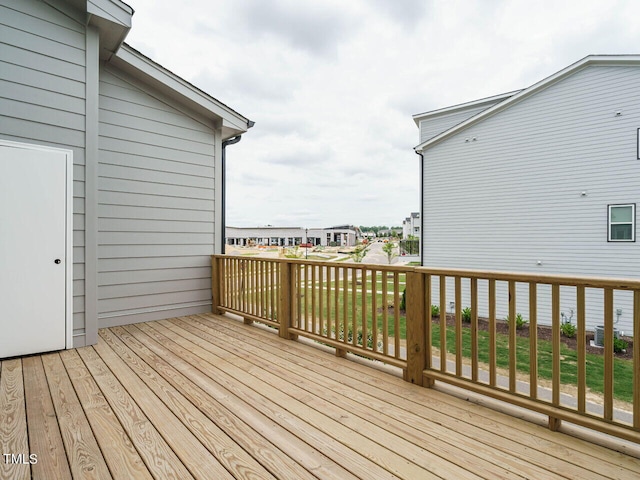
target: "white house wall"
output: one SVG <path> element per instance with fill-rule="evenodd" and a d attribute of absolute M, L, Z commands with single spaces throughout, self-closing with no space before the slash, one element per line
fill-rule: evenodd
<path fill-rule="evenodd" d="M 210 311 L 211 305 L 210 255 L 214 253 L 214 145 L 217 140 L 213 125 L 192 115 L 113 67 L 103 66 L 100 72 L 100 158 L 98 169 L 98 309 L 100 327 Z"/>
<path fill-rule="evenodd" d="M 631 66 L 590 66 L 425 150 L 424 155 L 424 242 L 425 266 L 638 278 L 640 259 L 637 242 L 607 242 L 607 204 L 640 203 L 640 162 L 637 158 L 637 130 L 640 125 L 640 68 Z M 630 304 L 617 298 L 614 307 L 624 309 L 618 327 L 630 332 L 631 320 Z M 598 307 L 593 307 L 591 327 L 599 322 Z M 560 307 L 568 314 L 571 302 L 567 295 Z M 539 315 L 541 323 L 549 316 L 543 309 Z M 501 310 L 497 316 L 506 316 L 506 310 Z M 480 304 L 486 316 L 486 304 Z"/>
<path fill-rule="evenodd" d="M 45 2 L 32 0 L 1 0 L 0 5 L 0 136 L 7 140 L 72 149 L 74 162 L 73 241 L 73 319 L 74 337 L 84 336 L 85 320 L 84 279 L 84 236 L 85 123 L 85 36 L 84 17 L 63 3 L 54 1 Z"/>

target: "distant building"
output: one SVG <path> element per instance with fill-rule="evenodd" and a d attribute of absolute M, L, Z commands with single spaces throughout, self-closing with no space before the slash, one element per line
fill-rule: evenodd
<path fill-rule="evenodd" d="M 243 246 L 279 246 L 283 247 L 300 245 L 309 243 L 315 246 L 355 246 L 357 241 L 361 236 L 359 228 L 351 225 L 345 225 L 326 228 L 278 227 L 271 226 L 255 227 L 225 227 L 226 245 Z"/>
<path fill-rule="evenodd" d="M 396 236 L 401 236 L 403 232 L 403 228 L 392 228 L 388 229 L 380 230 L 377 233 L 377 237 L 390 237 L 395 235 Z"/>
<path fill-rule="evenodd" d="M 420 221 L 420 212 L 412 212 L 409 217 L 404 220 L 402 225 L 403 231 L 402 233 L 403 239 L 407 239 L 411 236 L 417 237 L 419 238 L 421 234 Z"/>

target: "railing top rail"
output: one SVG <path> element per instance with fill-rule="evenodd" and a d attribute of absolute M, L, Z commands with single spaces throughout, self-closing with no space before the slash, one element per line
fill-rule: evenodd
<path fill-rule="evenodd" d="M 579 286 L 597 288 L 609 288 L 625 290 L 640 290 L 640 279 L 586 276 L 579 276 L 555 274 L 538 274 L 527 272 L 518 272 L 488 271 L 448 268 L 428 267 L 415 267 L 416 271 L 431 275 L 495 280 L 525 282 L 534 282 L 540 284 L 557 284 L 571 286 Z"/>
<path fill-rule="evenodd" d="M 316 265 L 334 267 L 346 267 L 355 269 L 402 272 L 419 272 L 432 275 L 506 281 L 533 282 L 540 284 L 556 284 L 570 286 L 578 286 L 596 288 L 611 288 L 619 290 L 640 290 L 640 279 L 607 277 L 565 275 L 559 274 L 540 274 L 528 272 L 512 272 L 433 267 L 423 266 L 385 265 L 361 263 L 346 263 L 331 261 L 322 261 L 299 259 L 216 254 L 211 256 L 217 258 L 224 258 L 267 261 L 272 262 Z"/>
<path fill-rule="evenodd" d="M 301 259 L 283 258 L 271 258 L 271 257 L 232 255 L 217 254 L 211 256 L 215 258 L 226 258 L 246 260 L 250 261 L 253 260 L 266 261 L 280 263 L 287 263 L 311 265 L 335 267 L 344 267 L 365 270 L 369 270 L 403 272 L 408 272 L 415 271 L 416 267 L 397 265 L 389 265 L 369 264 L 364 262 L 360 263 L 348 263 L 332 261 L 322 261 Z"/>

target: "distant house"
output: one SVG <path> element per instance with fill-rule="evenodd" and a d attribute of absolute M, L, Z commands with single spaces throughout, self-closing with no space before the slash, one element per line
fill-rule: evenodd
<path fill-rule="evenodd" d="M 253 122 L 123 43 L 130 29 L 133 10 L 120 0 L 0 0 L 0 204 L 2 249 L 0 259 L 3 312 L 0 318 L 0 357 L 87 345 L 97 342 L 97 328 L 209 311 L 211 302 L 209 255 L 222 251 L 224 156 L 225 141 L 243 134 Z"/>
<path fill-rule="evenodd" d="M 415 237 L 420 237 L 421 233 L 420 222 L 420 212 L 412 212 L 409 217 L 406 217 L 402 224 L 402 235 L 403 239 L 407 239 L 412 236 Z"/>
<path fill-rule="evenodd" d="M 640 274 L 640 250 L 636 241 L 637 221 L 636 206 L 640 199 L 640 55 L 589 56 L 523 90 L 414 115 L 420 134 L 420 143 L 415 149 L 422 157 L 423 264 L 427 266 L 542 273 L 638 278 Z M 616 316 L 620 321 L 616 327 L 631 335 L 632 315 L 628 296 L 615 297 Z M 601 300 L 593 299 L 586 322 L 591 327 L 602 322 Z M 575 306 L 572 292 L 566 292 L 560 308 L 568 315 Z"/>
<path fill-rule="evenodd" d="M 258 227 L 226 227 L 226 244 L 234 246 L 274 246 L 287 247 L 308 244 L 320 246 L 355 246 L 360 233 L 357 227 L 346 225 L 326 228 L 279 227 L 270 226 Z"/>

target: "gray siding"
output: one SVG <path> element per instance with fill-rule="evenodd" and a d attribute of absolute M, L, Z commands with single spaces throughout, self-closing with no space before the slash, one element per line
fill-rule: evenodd
<path fill-rule="evenodd" d="M 422 143 L 432 138 L 475 115 L 493 106 L 496 102 L 487 104 L 477 105 L 446 112 L 439 114 L 434 114 L 434 116 L 420 121 L 420 127 L 419 131 L 420 135 L 419 143 Z"/>
<path fill-rule="evenodd" d="M 85 123 L 85 28 L 82 16 L 68 7 L 55 1 L 45 2 L 32 0 L 3 0 L 0 6 L 0 138 L 16 141 L 72 149 L 74 162 L 73 209 L 74 249 L 73 288 L 74 336 L 83 337 L 85 328 L 84 273 L 84 235 Z"/>
<path fill-rule="evenodd" d="M 640 125 L 640 67 L 590 66 L 426 150 L 424 176 L 424 239 L 425 264 L 430 266 L 637 278 L 640 271 L 639 243 L 607 243 L 607 204 L 640 202 L 640 162 L 637 158 L 637 129 Z M 624 308 L 619 327 L 630 333 L 631 311 L 625 300 L 616 300 L 616 307 Z M 594 299 L 588 320 L 591 326 L 603 321 L 598 299 Z M 567 314 L 572 302 L 570 293 L 560 305 Z M 476 141 L 466 143 L 464 138 L 477 137 Z"/>
<path fill-rule="evenodd" d="M 210 256 L 214 251 L 214 155 L 215 133 L 213 127 L 186 112 L 122 72 L 104 65 L 100 72 L 100 159 L 98 167 L 98 312 L 100 327 L 156 319 L 207 311 L 211 309 Z"/>

